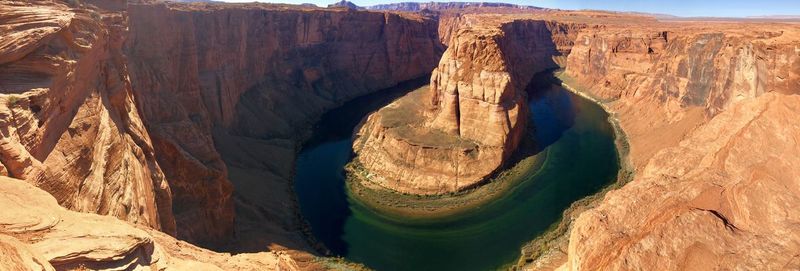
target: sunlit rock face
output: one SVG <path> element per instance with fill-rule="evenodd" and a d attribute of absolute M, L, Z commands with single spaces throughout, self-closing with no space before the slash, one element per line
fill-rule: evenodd
<path fill-rule="evenodd" d="M 800 264 L 788 251 L 798 250 L 800 214 L 797 210 L 800 174 L 795 166 L 800 148 L 797 138 L 800 128 L 792 119 L 800 111 L 800 32 L 797 27 L 778 24 L 706 23 L 702 26 L 695 24 L 664 24 L 645 27 L 610 28 L 581 32 L 568 59 L 567 72 L 577 85 L 605 101 L 608 108 L 616 112 L 630 142 L 630 158 L 636 171 L 634 179 L 622 188 L 609 193 L 596 208 L 584 213 L 574 222 L 568 249 L 569 259 L 561 268 L 575 270 L 596 270 L 656 269 L 673 270 L 698 269 L 797 269 Z"/>
<path fill-rule="evenodd" d="M 175 222 L 172 213 L 172 195 L 164 175 L 156 160 L 152 142 L 138 111 L 128 75 L 128 64 L 121 52 L 126 35 L 126 21 L 121 14 L 113 13 L 101 14 L 93 10 L 75 9 L 56 3 L 28 3 L 0 2 L 0 26 L 3 30 L 0 46 L 0 174 L 26 180 L 52 194 L 60 204 L 72 210 L 108 215 L 170 233 L 175 234 Z"/>
<path fill-rule="evenodd" d="M 359 162 L 369 174 L 364 179 L 383 187 L 406 193 L 423 194 L 439 194 L 459 191 L 477 185 L 502 166 L 516 149 L 525 132 L 528 116 L 526 87 L 534 73 L 557 67 L 554 57 L 562 54 L 553 39 L 569 29 L 558 23 L 528 20 L 517 20 L 497 25 L 477 25 L 460 29 L 449 42 L 449 46 L 432 75 L 430 84 L 423 97 L 406 97 L 369 117 L 357 132 L 354 146 Z M 413 100 L 423 99 L 417 107 L 408 105 Z M 397 118 L 404 115 L 405 119 Z"/>

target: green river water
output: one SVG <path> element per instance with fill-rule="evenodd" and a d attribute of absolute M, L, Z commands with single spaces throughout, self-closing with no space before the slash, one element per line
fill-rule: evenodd
<path fill-rule="evenodd" d="M 599 105 L 566 91 L 556 84 L 540 83 L 529 87 L 532 129 L 529 135 L 540 147 L 537 155 L 543 155 L 541 166 L 522 173 L 517 185 L 500 197 L 477 208 L 446 216 L 422 218 L 388 216 L 368 208 L 349 196 L 345 183 L 344 166 L 352 159 L 351 136 L 353 129 L 364 116 L 402 94 L 413 86 L 402 87 L 359 98 L 324 115 L 315 128 L 313 136 L 302 150 L 297 160 L 295 186 L 302 215 L 309 223 L 315 238 L 323 243 L 335 254 L 377 270 L 492 270 L 502 268 L 518 259 L 522 245 L 542 234 L 552 225 L 560 220 L 563 211 L 579 199 L 598 192 L 616 179 L 619 168 L 618 154 L 614 142 L 614 131 L 607 119 L 608 115 Z"/>

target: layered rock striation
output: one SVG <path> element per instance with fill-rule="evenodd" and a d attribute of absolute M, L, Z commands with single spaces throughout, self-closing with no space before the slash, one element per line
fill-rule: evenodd
<path fill-rule="evenodd" d="M 773 91 L 788 94 L 796 93 L 800 75 L 797 69 L 797 55 L 793 33 L 779 28 L 772 31 L 756 31 L 749 24 L 739 28 L 723 25 L 717 26 L 724 29 L 702 29 L 691 26 L 667 25 L 661 28 L 627 29 L 614 28 L 581 32 L 577 38 L 574 53 L 570 55 L 567 72 L 583 84 L 595 86 L 592 91 L 605 100 L 649 96 L 664 104 L 669 110 L 678 111 L 690 107 L 702 107 L 710 117 L 720 112 L 732 103 Z"/>
<path fill-rule="evenodd" d="M 238 203 L 245 206 L 239 210 L 268 210 L 246 215 L 271 223 L 281 220 L 275 231 L 299 237 L 294 243 L 305 243 L 298 235 L 295 210 L 285 206 L 294 201 L 289 191 L 295 151 L 314 119 L 325 111 L 352 98 L 428 74 L 443 50 L 438 42 L 435 22 L 428 18 L 414 15 L 294 7 L 288 10 L 278 5 L 247 4 L 239 5 L 201 4 L 129 5 L 130 33 L 126 51 L 131 63 L 130 73 L 142 114 L 152 135 L 161 165 L 173 190 L 176 219 L 181 228 L 178 236 L 191 240 L 216 240 L 231 235 L 234 218 L 234 190 L 240 189 Z M 270 232 L 265 225 L 252 225 L 253 231 Z"/>
<path fill-rule="evenodd" d="M 621 119 L 626 131 L 631 136 L 632 145 L 639 145 L 632 149 L 634 163 L 639 168 L 645 165 L 647 160 L 662 148 L 676 144 L 688 132 L 737 102 L 757 97 L 766 92 L 776 92 L 786 94 L 797 93 L 800 76 L 798 66 L 796 27 L 764 24 L 775 31 L 755 30 L 760 26 L 748 24 L 719 24 L 705 28 L 687 24 L 674 23 L 659 25 L 655 27 L 636 27 L 632 28 L 610 27 L 581 32 L 569 57 L 566 72 L 578 85 L 591 86 L 591 93 L 611 106 L 622 115 L 637 115 Z M 641 111 L 642 106 L 647 106 L 651 110 Z"/>
<path fill-rule="evenodd" d="M 797 251 L 797 201 L 798 172 L 793 166 L 800 149 L 796 138 L 800 131 L 791 119 L 800 109 L 800 100 L 797 95 L 800 88 L 800 29 L 793 25 L 720 23 L 703 26 L 675 23 L 639 28 L 614 28 L 582 32 L 577 39 L 568 60 L 567 72 L 576 86 L 591 86 L 584 89 L 603 102 L 605 106 L 616 113 L 630 143 L 630 157 L 637 172 L 632 181 L 620 189 L 611 192 L 593 209 L 584 213 L 574 221 L 569 239 L 568 260 L 561 268 L 571 270 L 594 269 L 614 270 L 629 269 L 796 269 L 800 264 L 790 251 Z"/>
<path fill-rule="evenodd" d="M 0 3 L 0 130 L 0 174 L 26 180 L 52 194 L 62 206 L 78 211 L 112 216 L 174 235 L 192 242 L 215 247 L 234 240 L 234 222 L 253 222 L 239 229 L 239 237 L 252 241 L 248 250 L 265 250 L 270 243 L 301 250 L 310 250 L 301 234 L 290 186 L 295 151 L 311 123 L 323 112 L 347 100 L 428 74 L 443 50 L 438 40 L 435 21 L 421 16 L 261 4 L 225 5 L 221 4 L 129 3 L 122 1 L 86 1 L 82 4 L 45 1 L 4 1 Z M 244 238 L 247 231 L 274 234 L 263 238 Z M 244 212 L 235 220 L 237 210 Z"/>
<path fill-rule="evenodd" d="M 0 6 L 0 28 L 4 31 L 0 45 L 0 174 L 26 180 L 52 194 L 62 206 L 78 211 L 108 215 L 174 234 L 176 229 L 172 209 L 172 194 L 166 179 L 156 160 L 152 141 L 138 112 L 136 102 L 128 75 L 128 64 L 121 52 L 126 34 L 126 21 L 121 14 L 70 8 L 64 5 L 45 2 L 40 3 L 2 2 Z"/>
<path fill-rule="evenodd" d="M 368 117 L 356 132 L 354 146 L 358 161 L 367 173 L 364 180 L 399 192 L 417 194 L 440 194 L 460 191 L 477 185 L 506 162 L 517 147 L 524 133 L 528 117 L 526 87 L 534 73 L 557 67 L 554 57 L 561 54 L 551 37 L 562 30 L 557 23 L 521 20 L 497 25 L 463 28 L 453 38 L 433 74 L 428 89 L 406 97 Z M 414 101 L 423 98 L 422 105 Z"/>

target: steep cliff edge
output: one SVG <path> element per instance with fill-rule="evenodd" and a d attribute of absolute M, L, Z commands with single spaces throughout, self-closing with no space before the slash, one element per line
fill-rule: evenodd
<path fill-rule="evenodd" d="M 125 36 L 125 18 L 120 14 L 70 8 L 61 4 L 46 2 L 1 2 L 0 7 L 0 26 L 3 36 L 0 46 L 0 174 L 27 180 L 55 196 L 60 204 L 72 210 L 109 215 L 174 234 L 175 230 L 170 189 L 156 160 L 152 142 L 136 109 L 136 103 L 127 73 L 127 62 L 120 52 Z"/>
<path fill-rule="evenodd" d="M 800 174 L 794 167 L 800 150 L 797 136 L 800 129 L 792 119 L 800 109 L 800 30 L 797 26 L 782 24 L 709 23 L 703 26 L 673 23 L 639 28 L 614 28 L 581 32 L 569 57 L 567 71 L 571 86 L 591 86 L 583 90 L 597 98 L 617 116 L 630 141 L 630 157 L 637 171 L 633 180 L 622 188 L 608 193 L 593 209 L 582 214 L 573 223 L 568 250 L 569 259 L 561 268 L 573 270 L 594 269 L 614 270 L 633 269 L 796 269 L 800 264 L 793 254 L 798 248 L 798 182 Z"/>
<path fill-rule="evenodd" d="M 353 145 L 359 163 L 367 173 L 362 180 L 403 193 L 422 194 L 440 194 L 460 191 L 478 184 L 504 164 L 516 148 L 525 132 L 528 115 L 525 88 L 535 73 L 557 67 L 554 57 L 561 53 L 551 37 L 562 30 L 557 23 L 521 20 L 495 25 L 485 25 L 461 28 L 453 38 L 432 75 L 429 87 L 407 96 L 368 117 L 356 133 Z"/>
<path fill-rule="evenodd" d="M 681 136 L 736 102 L 756 97 L 766 92 L 797 93 L 800 82 L 800 65 L 798 61 L 796 27 L 788 25 L 765 25 L 764 29 L 775 29 L 768 31 L 753 30 L 759 25 L 751 24 L 715 24 L 705 27 L 688 24 L 673 23 L 655 26 L 622 28 L 615 26 L 581 32 L 568 59 L 567 72 L 579 85 L 592 86 L 590 92 L 622 115 L 637 115 L 621 117 L 622 124 L 633 142 L 632 157 L 637 167 L 642 167 L 660 148 L 677 144 Z M 642 111 L 645 106 L 651 110 Z"/>
<path fill-rule="evenodd" d="M 352 98 L 428 74 L 443 50 L 436 35 L 436 24 L 431 19 L 414 15 L 293 7 L 263 4 L 150 4 L 129 6 L 130 34 L 127 45 L 132 83 L 144 118 L 156 148 L 159 165 L 163 168 L 172 189 L 179 237 L 202 242 L 225 239 L 233 233 L 235 204 L 239 238 L 249 244 L 237 245 L 239 249 L 256 250 L 270 243 L 306 249 L 297 217 L 290 183 L 297 144 L 306 136 L 313 121 L 325 111 Z"/>
<path fill-rule="evenodd" d="M 233 249 L 261 252 L 271 245 L 309 251 L 296 211 L 290 182 L 296 148 L 312 123 L 321 113 L 347 100 L 429 74 L 443 50 L 436 35 L 436 23 L 429 18 L 388 13 L 361 12 L 263 4 L 129 4 L 124 1 L 87 1 L 80 5 L 46 1 L 4 1 L 0 3 L 0 26 L 3 38 L 0 42 L 0 174 L 23 179 L 52 194 L 62 206 L 78 211 L 108 215 L 157 229 L 197 244 L 218 247 L 236 239 Z"/>

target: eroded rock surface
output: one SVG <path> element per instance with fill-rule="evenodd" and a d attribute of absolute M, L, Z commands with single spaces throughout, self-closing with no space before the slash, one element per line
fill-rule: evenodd
<path fill-rule="evenodd" d="M 366 7 L 367 9 L 380 10 L 412 11 L 414 12 L 428 10 L 454 10 L 461 11 L 465 9 L 470 9 L 483 10 L 486 8 L 501 8 L 516 9 L 530 11 L 544 9 L 535 6 L 517 5 L 513 4 L 490 2 L 430 2 L 426 3 L 420 2 L 401 2 L 399 3 L 374 5 Z"/>
<path fill-rule="evenodd" d="M 637 175 L 634 181 L 619 190 L 610 192 L 598 207 L 581 215 L 576 221 L 570 236 L 569 261 L 565 266 L 570 269 L 601 269 L 662 268 L 668 270 L 707 269 L 753 269 L 788 270 L 800 268 L 800 261 L 787 252 L 798 250 L 798 216 L 795 211 L 799 202 L 798 177 L 800 173 L 795 167 L 800 149 L 797 140 L 800 129 L 791 119 L 800 112 L 800 97 L 769 93 L 756 98 L 736 103 L 704 125 L 689 134 L 677 146 L 666 148 L 657 153 Z"/>
<path fill-rule="evenodd" d="M 564 31 L 560 24 L 542 21 L 521 20 L 495 25 L 479 25 L 463 28 L 456 34 L 432 75 L 429 88 L 422 97 L 409 96 L 368 117 L 357 133 L 354 147 L 359 162 L 365 171 L 363 180 L 400 192 L 418 194 L 439 194 L 458 191 L 475 186 L 503 165 L 516 149 L 525 131 L 528 115 L 525 88 L 534 74 L 557 66 L 554 58 L 561 53 L 552 38 Z M 415 101 L 420 99 L 425 102 L 414 105 Z"/>
<path fill-rule="evenodd" d="M 307 136 L 314 120 L 325 111 L 352 98 L 426 75 L 432 70 L 442 49 L 438 41 L 435 22 L 428 18 L 415 15 L 293 7 L 259 4 L 148 4 L 129 6 L 130 34 L 127 51 L 131 65 L 131 78 L 162 167 L 174 193 L 175 218 L 180 226 L 179 237 L 205 242 L 229 238 L 232 232 L 235 202 L 240 213 L 239 231 L 262 235 L 269 234 L 269 241 L 303 247 L 306 242 L 301 238 L 290 183 L 297 144 Z M 270 242 L 257 238 L 243 238 L 257 249 Z"/>
<path fill-rule="evenodd" d="M 168 4 L 156 2 L 90 1 L 79 3 L 44 1 L 1 1 L 0 11 L 0 130 L 0 174 L 23 179 L 53 194 L 62 206 L 78 211 L 110 215 L 172 234 L 194 243 L 217 247 L 230 243 L 237 236 L 247 244 L 234 246 L 244 251 L 263 251 L 272 243 L 279 249 L 311 251 L 301 233 L 290 184 L 297 144 L 308 135 L 307 129 L 321 113 L 349 99 L 428 74 L 443 50 L 438 40 L 435 21 L 423 16 L 258 4 Z M 237 210 L 241 227 L 233 229 Z"/>
<path fill-rule="evenodd" d="M 699 26 L 687 24 L 669 24 L 641 29 L 609 29 L 580 33 L 569 59 L 567 69 L 575 84 L 584 86 L 589 93 L 600 98 L 609 109 L 616 112 L 630 142 L 630 157 L 637 172 L 633 180 L 622 188 L 611 192 L 593 209 L 583 214 L 574 222 L 568 251 L 569 259 L 561 268 L 575 270 L 595 269 L 612 270 L 641 269 L 691 270 L 700 269 L 763 269 L 778 270 L 797 269 L 800 264 L 793 252 L 798 249 L 797 206 L 799 172 L 794 168 L 800 149 L 797 138 L 800 128 L 792 119 L 800 109 L 800 76 L 800 35 L 797 26 L 772 24 L 729 24 Z"/>
<path fill-rule="evenodd" d="M 659 149 L 676 144 L 684 134 L 734 103 L 756 97 L 766 92 L 797 93 L 800 82 L 800 61 L 797 51 L 796 27 L 764 24 L 763 29 L 775 29 L 770 31 L 760 31 L 761 26 L 744 24 L 717 24 L 705 28 L 690 24 L 673 23 L 654 27 L 626 29 L 611 27 L 582 32 L 577 38 L 573 50 L 568 59 L 567 73 L 582 85 L 591 87 L 591 93 L 606 102 L 621 115 L 637 115 L 621 117 L 625 131 L 631 136 L 633 159 L 637 167 L 642 167 Z M 651 110 L 642 110 L 645 106 Z"/>
<path fill-rule="evenodd" d="M 1 174 L 26 180 L 50 193 L 65 207 L 78 211 L 110 215 L 171 233 L 175 232 L 170 189 L 156 160 L 151 139 L 138 113 L 127 71 L 127 62 L 120 52 L 125 36 L 125 20 L 121 14 L 105 13 L 83 9 L 73 9 L 61 4 L 49 2 L 0 2 L 0 29 L 4 30 L 0 50 L 0 170 Z"/>
<path fill-rule="evenodd" d="M 299 266 L 284 253 L 261 253 L 232 255 L 212 252 L 175 239 L 165 234 L 149 228 L 139 228 L 109 216 L 82 213 L 66 210 L 49 194 L 21 180 L 4 177 L 0 177 L 0 207 L 4 210 L 0 215 L 0 250 L 3 256 L 0 260 L 0 268 L 7 270 L 197 270 L 298 270 Z"/>

